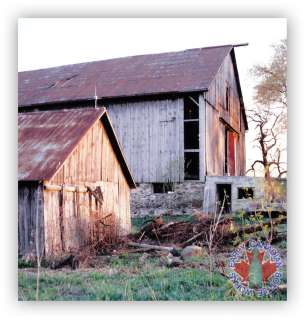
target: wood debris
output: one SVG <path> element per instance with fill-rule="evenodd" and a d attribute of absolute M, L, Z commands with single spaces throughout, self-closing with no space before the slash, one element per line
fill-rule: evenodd
<path fill-rule="evenodd" d="M 187 246 L 197 242 L 204 244 L 208 241 L 209 233 L 212 227 L 216 223 L 213 217 L 205 216 L 190 221 L 182 221 L 165 223 L 161 217 L 152 220 L 148 223 L 135 235 L 135 239 L 139 242 L 140 240 L 147 239 L 158 241 L 160 243 L 174 243 L 181 247 Z M 231 217 L 222 217 L 216 227 L 214 241 L 219 244 L 229 244 L 237 237 L 242 237 L 246 234 L 250 234 L 262 231 L 266 228 L 273 232 L 273 239 L 277 239 L 278 235 L 279 235 L 275 226 L 279 224 L 286 223 L 287 217 L 283 216 L 278 218 L 269 220 L 268 222 L 256 223 L 244 226 L 236 226 Z"/>

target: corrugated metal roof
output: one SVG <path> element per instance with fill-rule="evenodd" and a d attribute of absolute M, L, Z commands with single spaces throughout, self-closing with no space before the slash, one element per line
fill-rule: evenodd
<path fill-rule="evenodd" d="M 200 48 L 176 52 L 135 56 L 99 61 L 57 67 L 45 69 L 21 72 L 19 74 L 19 106 L 26 106 L 58 102 L 85 100 L 92 99 L 94 95 L 94 88 L 97 87 L 97 95 L 101 98 L 109 98 L 180 92 L 202 91 L 207 89 L 220 67 L 225 57 L 232 49 L 232 45 Z"/>
<path fill-rule="evenodd" d="M 18 138 L 18 181 L 37 181 L 50 179 L 67 158 L 81 139 L 95 122 L 101 117 L 110 138 L 111 142 L 128 182 L 131 187 L 136 186 L 131 175 L 124 157 L 119 143 L 114 132 L 105 108 L 89 108 L 83 109 L 38 112 L 18 113 L 18 127 L 19 131 Z"/>

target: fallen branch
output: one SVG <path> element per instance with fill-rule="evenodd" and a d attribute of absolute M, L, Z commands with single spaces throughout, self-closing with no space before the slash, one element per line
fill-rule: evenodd
<path fill-rule="evenodd" d="M 206 232 L 204 231 L 203 231 L 199 233 L 194 236 L 181 244 L 184 246 L 200 237 L 201 236 Z"/>
<path fill-rule="evenodd" d="M 133 242 L 128 242 L 129 247 L 130 246 L 142 248 L 147 249 L 149 249 L 161 251 L 166 251 L 170 252 L 176 249 L 175 247 L 171 247 L 163 246 L 153 245 L 141 243 Z"/>

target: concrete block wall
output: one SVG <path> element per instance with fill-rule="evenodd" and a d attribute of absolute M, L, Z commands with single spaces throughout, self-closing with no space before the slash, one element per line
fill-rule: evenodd
<path fill-rule="evenodd" d="M 265 179 L 261 177 L 237 176 L 216 176 L 212 177 L 206 177 L 203 201 L 203 211 L 207 213 L 212 213 L 216 210 L 217 200 L 217 184 L 231 184 L 231 202 L 232 212 L 243 211 L 247 211 L 264 210 L 270 207 L 274 210 L 286 210 L 286 180 L 272 179 L 270 188 L 273 194 L 273 189 L 281 189 L 281 191 L 277 194 L 272 199 L 268 190 L 267 183 Z M 252 200 L 251 198 L 245 199 L 238 199 L 238 188 L 254 188 L 254 196 Z"/>

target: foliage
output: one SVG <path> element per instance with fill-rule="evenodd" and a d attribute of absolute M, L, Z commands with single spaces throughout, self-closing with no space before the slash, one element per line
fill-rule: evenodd
<path fill-rule="evenodd" d="M 287 40 L 283 40 L 278 44 L 273 46 L 274 50 L 274 54 L 271 62 L 266 65 L 255 65 L 252 70 L 253 75 L 258 79 L 259 79 L 259 83 L 255 87 L 255 94 L 254 99 L 258 104 L 266 106 L 270 106 L 276 104 L 282 107 L 287 107 Z"/>
<path fill-rule="evenodd" d="M 254 123 L 257 135 L 255 141 L 261 152 L 261 158 L 255 160 L 248 171 L 255 172 L 257 165 L 261 165 L 264 170 L 264 174 L 266 178 L 270 177 L 272 172 L 276 170 L 277 174 L 279 178 L 286 174 L 286 162 L 282 160 L 282 153 L 286 150 L 282 146 L 283 135 L 286 133 L 287 125 L 287 41 L 283 40 L 278 44 L 274 46 L 274 54 L 272 59 L 267 65 L 256 65 L 252 68 L 251 73 L 258 81 L 255 90 L 254 100 L 257 106 L 247 112 L 250 122 Z"/>

